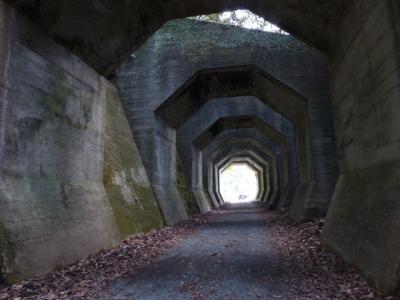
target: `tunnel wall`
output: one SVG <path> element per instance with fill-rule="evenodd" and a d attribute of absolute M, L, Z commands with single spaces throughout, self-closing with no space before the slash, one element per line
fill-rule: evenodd
<path fill-rule="evenodd" d="M 167 23 L 133 54 L 131 58 L 118 69 L 116 82 L 121 92 L 121 96 L 145 166 L 149 173 L 152 174 L 154 152 L 159 151 L 153 146 L 154 124 L 153 111 L 179 87 L 199 69 L 248 64 L 256 65 L 309 99 L 310 103 L 310 114 L 313 166 L 312 171 L 315 181 L 312 199 L 316 210 L 323 214 L 326 210 L 338 175 L 335 160 L 334 132 L 332 120 L 328 78 L 328 64 L 323 56 L 290 36 L 243 29 L 236 27 L 192 20 L 175 20 Z"/>
<path fill-rule="evenodd" d="M 332 90 L 334 102 L 335 121 L 339 159 L 340 175 L 332 201 L 323 235 L 325 244 L 338 253 L 343 258 L 358 268 L 374 287 L 385 293 L 392 293 L 399 288 L 400 278 L 400 203 L 399 199 L 400 191 L 400 101 L 400 7 L 398 1 L 357 1 L 339 29 L 339 33 L 332 56 Z"/>
<path fill-rule="evenodd" d="M 188 215 L 193 215 L 199 212 L 199 209 L 196 203 L 196 200 L 194 194 L 190 185 L 184 173 L 184 168 L 181 157 L 178 150 L 176 154 L 177 158 L 177 168 L 176 185 L 179 192 L 181 196 L 181 198 L 184 202 L 185 208 Z"/>
<path fill-rule="evenodd" d="M 118 238 L 117 226 L 102 182 L 103 134 L 106 95 L 110 85 L 106 80 L 98 75 L 69 52 L 58 46 L 35 30 L 31 23 L 20 17 L 1 1 L 1 58 L 0 155 L 0 218 L 3 224 L 2 234 L 9 242 L 9 249 L 2 249 L 2 253 L 6 253 L 5 273 L 9 280 L 18 279 L 22 276 L 41 274 L 59 265 L 74 261 L 83 256 L 113 244 Z"/>
<path fill-rule="evenodd" d="M 0 272 L 9 282 L 45 273 L 113 245 L 124 236 L 161 225 L 162 220 L 152 197 L 151 189 L 143 176 L 142 186 L 135 185 L 134 190 L 140 205 L 147 209 L 148 224 L 125 211 L 123 216 L 117 212 L 115 203 L 125 201 L 130 197 L 126 195 L 118 199 L 117 194 L 133 183 L 130 177 L 145 175 L 133 138 L 129 134 L 129 126 L 122 112 L 119 97 L 114 85 L 98 74 L 78 58 L 40 32 L 33 23 L 22 17 L 0 0 L 0 206 Z M 135 161 L 131 158 L 127 165 L 119 166 L 119 162 L 127 163 L 125 151 L 134 151 Z M 121 219 L 129 216 L 132 221 L 127 228 L 121 225 Z M 105 174 L 102 168 L 106 161 Z M 123 126 L 117 129 L 112 126 Z M 111 205 L 108 197 L 112 198 Z"/>
<path fill-rule="evenodd" d="M 157 202 L 140 157 L 139 152 L 133 138 L 133 135 L 121 103 L 118 92 L 114 87 L 110 87 L 107 92 L 106 109 L 106 121 L 104 139 L 104 168 L 103 179 L 106 190 L 121 236 L 124 237 L 138 233 L 147 231 L 151 229 L 163 226 L 164 222 L 158 206 Z"/>

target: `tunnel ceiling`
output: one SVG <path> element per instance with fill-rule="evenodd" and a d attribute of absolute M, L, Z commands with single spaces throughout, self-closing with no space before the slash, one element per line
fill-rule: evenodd
<path fill-rule="evenodd" d="M 267 132 L 275 141 L 279 142 L 279 145 L 283 145 L 287 146 L 287 140 L 282 134 L 262 120 L 256 116 L 233 116 L 229 117 L 224 117 L 220 118 L 195 139 L 193 142 L 194 145 L 201 150 L 205 148 L 220 132 L 231 129 L 246 128 L 254 128 L 259 129 L 262 133 Z"/>
<path fill-rule="evenodd" d="M 220 173 L 224 172 L 230 165 L 235 164 L 245 164 L 255 172 L 260 174 L 264 171 L 263 168 L 263 163 L 258 160 L 257 160 L 249 154 L 242 155 L 238 155 L 235 153 L 233 153 L 227 157 L 222 158 L 218 161 L 214 162 L 215 163 L 215 167 L 219 170 Z"/>
<path fill-rule="evenodd" d="M 275 78 L 255 65 L 241 65 L 228 67 L 205 69 L 198 71 L 157 108 L 155 112 L 157 116 L 164 120 L 171 127 L 177 129 L 185 122 L 208 101 L 213 98 L 230 97 L 253 95 L 293 122 L 297 119 L 304 119 L 304 116 L 308 116 L 307 112 L 308 100 L 290 87 Z"/>
<path fill-rule="evenodd" d="M 217 157 L 221 153 L 228 150 L 232 153 L 238 154 L 244 154 L 253 153 L 253 155 L 257 156 L 270 163 L 272 169 L 274 169 L 273 177 L 277 180 L 278 173 L 277 172 L 277 161 L 275 153 L 266 146 L 262 144 L 256 140 L 251 138 L 247 138 L 245 139 L 226 139 L 219 143 L 218 148 L 215 149 L 206 156 L 203 156 L 204 161 L 211 160 Z M 282 180 L 282 184 L 287 183 L 287 179 Z"/>
<path fill-rule="evenodd" d="M 28 16 L 35 21 L 54 38 L 70 49 L 96 70 L 105 75 L 109 75 L 139 46 L 166 21 L 173 19 L 202 14 L 206 14 L 242 8 L 247 8 L 290 33 L 323 51 L 328 51 L 330 43 L 335 34 L 335 29 L 343 17 L 347 6 L 351 5 L 355 1 L 351 0 L 243 0 L 236 1 L 218 0 L 193 1 L 185 0 L 173 0 L 169 1 L 101 0 L 60 1 L 48 0 L 35 1 L 31 0 L 8 0 L 7 2 L 14 6 L 23 14 Z"/>
<path fill-rule="evenodd" d="M 255 171 L 260 170 L 261 170 L 263 164 L 260 159 L 261 158 L 256 159 L 254 155 L 247 153 L 244 150 L 242 154 L 238 154 L 237 152 L 233 152 L 226 156 L 215 162 L 214 161 L 215 165 L 218 165 L 217 169 L 218 168 L 220 172 L 224 172 L 229 166 L 236 163 L 240 164 L 241 163 L 248 165 L 249 167 Z"/>

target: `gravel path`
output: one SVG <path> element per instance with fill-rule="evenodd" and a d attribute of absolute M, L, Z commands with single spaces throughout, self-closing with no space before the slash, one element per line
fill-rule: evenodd
<path fill-rule="evenodd" d="M 227 206 L 212 222 L 184 240 L 165 254 L 157 259 L 150 265 L 141 270 L 141 272 L 129 278 L 119 280 L 114 283 L 101 295 L 102 299 L 228 299 L 282 299 L 287 288 L 284 281 L 276 282 L 282 272 L 279 268 L 277 258 L 272 248 L 272 244 L 265 232 L 265 211 L 255 205 Z M 270 278 L 274 278 L 273 282 Z"/>

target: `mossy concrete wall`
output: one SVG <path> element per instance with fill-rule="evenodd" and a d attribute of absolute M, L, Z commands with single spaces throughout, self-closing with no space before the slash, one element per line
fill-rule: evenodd
<path fill-rule="evenodd" d="M 110 87 L 107 92 L 105 136 L 104 143 L 104 173 L 103 175 L 105 188 L 121 235 L 123 237 L 147 231 L 151 229 L 160 227 L 164 225 L 163 218 L 161 214 L 146 172 L 144 168 L 130 128 L 117 91 L 114 87 Z"/>
<path fill-rule="evenodd" d="M 16 12 L 1 1 L 0 6 L 0 158 L 0 246 L 3 276 L 10 281 L 45 273 L 58 266 L 69 263 L 113 244 L 119 240 L 116 222 L 103 185 L 103 140 L 106 98 L 110 83 L 76 57 L 44 35 L 29 21 L 15 13 Z"/>
<path fill-rule="evenodd" d="M 85 64 L 78 58 L 46 36 L 31 22 L 0 1 L 0 276 L 10 282 L 45 273 L 113 245 L 125 236 L 164 225 L 149 184 L 114 85 Z"/>

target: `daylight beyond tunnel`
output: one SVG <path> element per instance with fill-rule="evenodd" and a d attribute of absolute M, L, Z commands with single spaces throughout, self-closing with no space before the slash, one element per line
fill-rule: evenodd
<path fill-rule="evenodd" d="M 221 169 L 219 173 L 220 178 L 219 182 L 220 186 L 219 187 L 222 198 L 225 203 L 243 203 L 257 201 L 259 197 L 260 192 L 259 187 L 259 174 L 249 164 L 245 163 L 233 163 L 228 165 L 225 169 Z"/>

